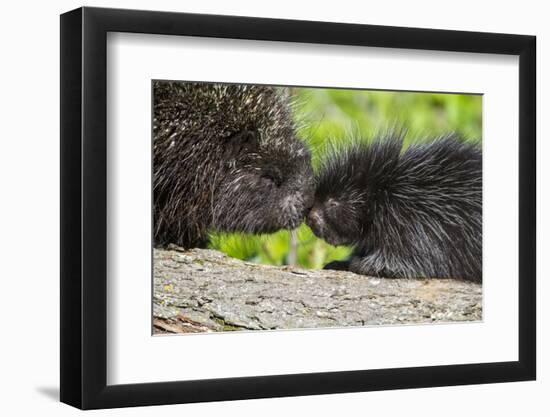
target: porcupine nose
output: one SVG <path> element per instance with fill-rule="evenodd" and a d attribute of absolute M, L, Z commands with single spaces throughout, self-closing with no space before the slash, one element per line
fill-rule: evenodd
<path fill-rule="evenodd" d="M 311 228 L 315 235 L 322 236 L 324 222 L 319 212 L 318 208 L 314 207 L 309 211 L 306 221 L 306 224 Z"/>

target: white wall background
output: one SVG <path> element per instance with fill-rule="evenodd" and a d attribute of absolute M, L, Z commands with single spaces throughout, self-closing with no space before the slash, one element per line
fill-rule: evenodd
<path fill-rule="evenodd" d="M 75 415 L 78 411 L 57 402 L 58 391 L 59 229 L 59 14 L 83 4 L 75 1 L 63 0 L 50 5 L 46 2 L 8 2 L 3 5 L 1 18 L 0 113 L 0 186 L 2 198 L 0 206 L 0 266 L 3 296 L 0 305 L 2 341 L 0 345 L 0 409 L 4 415 Z M 263 2 L 251 0 L 151 1 L 140 0 L 108 1 L 88 1 L 86 5 L 205 13 L 228 14 L 434 28 L 533 34 L 538 36 L 538 184 L 539 239 L 538 332 L 538 381 L 534 382 L 291 398 L 99 411 L 95 415 L 202 415 L 336 415 L 344 413 L 421 416 L 514 415 L 544 416 L 549 414 L 550 367 L 548 357 L 550 340 L 549 305 L 543 302 L 550 296 L 550 283 L 545 278 L 550 272 L 550 264 L 543 259 L 550 249 L 550 222 L 543 212 L 549 208 L 550 192 L 543 186 L 550 177 L 550 165 L 543 166 L 544 157 L 550 157 L 550 146 L 541 139 L 549 135 L 550 125 L 543 117 L 548 111 L 550 84 L 543 74 L 549 72 L 550 34 L 544 2 L 533 0 L 518 2 L 463 0 L 459 2 L 426 1 L 406 1 L 362 2 L 343 0 L 333 2 L 282 0 Z"/>

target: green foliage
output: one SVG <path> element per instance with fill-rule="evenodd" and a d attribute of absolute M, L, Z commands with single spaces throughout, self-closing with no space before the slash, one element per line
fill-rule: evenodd
<path fill-rule="evenodd" d="M 270 235 L 253 236 L 235 233 L 231 234 L 217 233 L 211 235 L 209 247 L 220 250 L 232 257 L 257 263 L 275 265 L 287 265 L 291 243 L 291 235 L 289 231 L 283 230 Z M 296 257 L 296 264 L 307 268 L 316 269 L 322 268 L 325 264 L 334 260 L 344 259 L 351 253 L 351 248 L 342 246 L 334 247 L 315 237 L 307 225 L 303 224 L 296 231 L 297 250 Z"/>
<path fill-rule="evenodd" d="M 345 141 L 354 135 L 369 138 L 377 133 L 395 127 L 406 129 L 406 142 L 421 136 L 436 136 L 453 131 L 472 139 L 481 139 L 482 125 L 482 96 L 477 95 L 378 91 L 307 88 L 292 88 L 292 93 L 295 98 L 295 118 L 299 126 L 298 135 L 310 144 L 313 154 L 314 168 L 325 151 L 327 140 L 338 142 Z M 307 226 L 302 224 L 293 235 L 288 231 L 280 231 L 271 235 L 257 236 L 250 236 L 239 234 L 211 234 L 210 247 L 220 250 L 233 257 L 258 263 L 277 265 L 287 264 L 291 255 L 292 239 L 296 244 L 295 260 L 297 264 L 306 268 L 322 268 L 325 264 L 334 260 L 344 259 L 352 252 L 350 247 L 334 247 L 315 237 Z"/>

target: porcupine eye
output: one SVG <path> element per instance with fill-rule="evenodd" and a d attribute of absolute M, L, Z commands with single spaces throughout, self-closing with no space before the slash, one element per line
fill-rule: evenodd
<path fill-rule="evenodd" d="M 342 212 L 342 210 L 341 203 L 336 200 L 332 198 L 330 198 L 325 202 L 324 206 L 325 208 L 325 212 L 328 218 L 332 220 L 334 220 L 341 216 Z"/>
<path fill-rule="evenodd" d="M 225 152 L 226 153 L 225 158 L 227 160 L 234 159 L 246 154 L 257 152 L 259 145 L 259 137 L 258 132 L 248 130 L 244 130 L 226 139 Z"/>
<path fill-rule="evenodd" d="M 280 175 L 274 172 L 264 172 L 261 176 L 262 181 L 263 181 L 271 185 L 272 184 L 276 186 L 276 187 L 280 187 L 282 185 L 283 181 Z"/>

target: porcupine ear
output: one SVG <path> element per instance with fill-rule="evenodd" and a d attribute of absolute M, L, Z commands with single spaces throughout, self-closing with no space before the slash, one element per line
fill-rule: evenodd
<path fill-rule="evenodd" d="M 259 147 L 259 136 L 258 132 L 253 131 L 249 130 L 245 130 L 228 138 L 226 144 L 226 153 L 227 159 L 231 159 L 236 158 L 240 155 L 250 154 L 257 151 Z"/>

